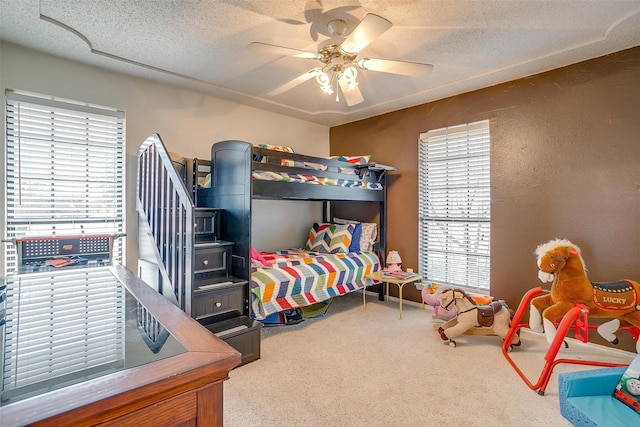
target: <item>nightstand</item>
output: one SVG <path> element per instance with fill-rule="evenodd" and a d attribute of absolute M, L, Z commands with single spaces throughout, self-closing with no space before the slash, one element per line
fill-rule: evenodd
<path fill-rule="evenodd" d="M 405 278 L 399 278 L 387 276 L 383 276 L 383 271 L 377 271 L 366 276 L 367 278 L 372 279 L 378 282 L 383 282 L 387 283 L 386 288 L 386 300 L 388 300 L 389 294 L 389 289 L 388 284 L 394 284 L 398 286 L 399 294 L 399 319 L 402 319 L 402 306 L 403 300 L 402 298 L 403 286 L 410 283 L 414 283 L 422 280 L 422 276 L 416 273 L 413 274 Z"/>

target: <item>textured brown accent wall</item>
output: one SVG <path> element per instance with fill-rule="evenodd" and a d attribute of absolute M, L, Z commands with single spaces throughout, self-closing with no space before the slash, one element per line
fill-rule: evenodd
<path fill-rule="evenodd" d="M 640 46 L 625 51 L 522 79 L 337 127 L 330 129 L 330 150 L 332 154 L 371 154 L 376 161 L 399 168 L 389 189 L 388 230 L 387 248 L 400 251 L 405 267 L 417 268 L 418 250 L 417 154 L 419 134 L 427 130 L 485 119 L 490 119 L 492 224 L 491 247 L 491 294 L 506 301 L 513 308 L 517 307 L 525 291 L 542 284 L 538 281 L 534 252 L 536 246 L 553 238 L 567 238 L 581 248 L 592 281 L 604 281 L 628 278 L 640 281 Z M 413 287 L 406 287 L 404 298 L 420 302 L 419 292 Z M 631 341 L 623 339 L 622 346 L 632 350 Z"/>

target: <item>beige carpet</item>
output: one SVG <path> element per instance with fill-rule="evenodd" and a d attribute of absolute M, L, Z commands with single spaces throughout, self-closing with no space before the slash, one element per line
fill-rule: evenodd
<path fill-rule="evenodd" d="M 530 389 L 502 355 L 500 338 L 495 336 L 464 335 L 457 338 L 457 348 L 447 346 L 432 327 L 431 310 L 404 303 L 403 320 L 398 319 L 398 301 L 381 302 L 368 294 L 366 309 L 362 305 L 362 294 L 358 292 L 334 299 L 325 317 L 306 320 L 298 325 L 262 328 L 262 358 L 232 371 L 224 387 L 224 426 L 444 426 L 571 426 L 559 413 L 557 378 L 559 372 L 594 369 L 583 365 L 558 365 L 543 397 Z M 542 335 L 525 330 L 522 335 L 523 346 L 514 350 L 511 356 L 532 383 L 536 383 L 542 371 L 547 344 Z M 559 357 L 629 363 L 635 354 L 571 341 L 568 348 L 561 351 Z"/>

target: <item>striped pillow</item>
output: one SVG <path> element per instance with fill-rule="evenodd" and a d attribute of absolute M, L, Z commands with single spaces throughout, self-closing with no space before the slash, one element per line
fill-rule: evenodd
<path fill-rule="evenodd" d="M 340 252 L 349 253 L 349 248 L 355 228 L 354 224 L 343 225 L 326 223 L 314 223 L 309 233 L 309 238 L 304 249 L 309 251 L 334 254 Z"/>

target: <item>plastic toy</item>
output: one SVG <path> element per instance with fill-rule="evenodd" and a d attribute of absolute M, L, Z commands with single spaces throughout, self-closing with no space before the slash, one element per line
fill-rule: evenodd
<path fill-rule="evenodd" d="M 533 331 L 542 332 L 544 326 L 545 335 L 550 345 L 556 336 L 556 322 L 578 304 L 585 305 L 590 317 L 613 319 L 598 326 L 597 331 L 602 337 L 613 344 L 617 344 L 618 340 L 615 334 L 621 326 L 632 325 L 640 329 L 640 283 L 628 279 L 611 282 L 590 282 L 587 277 L 580 249 L 576 245 L 565 239 L 555 239 L 537 247 L 536 251 L 539 279 L 544 282 L 552 283 L 550 292 L 532 299 L 530 305 L 530 327 Z M 636 351 L 640 352 L 640 340 L 636 340 Z"/>
<path fill-rule="evenodd" d="M 439 298 L 442 291 L 449 288 L 444 288 L 439 286 L 435 283 L 429 283 L 431 284 L 424 285 L 421 292 L 424 303 L 434 308 L 434 318 L 442 320 L 449 320 L 457 315 L 457 311 L 455 307 L 448 311 L 444 312 L 440 309 L 440 300 Z M 493 297 L 485 295 L 474 295 L 470 297 L 479 305 L 485 305 L 489 304 L 493 301 Z"/>
<path fill-rule="evenodd" d="M 440 287 L 435 283 L 429 283 L 431 284 L 424 285 L 422 291 L 422 298 L 425 303 L 433 308 L 434 312 L 433 318 L 443 320 L 449 320 L 455 317 L 457 313 L 455 309 L 448 311 L 443 312 L 440 308 L 440 302 L 439 298 L 441 293 L 445 288 Z"/>
<path fill-rule="evenodd" d="M 456 346 L 454 338 L 464 333 L 468 330 L 475 327 L 492 327 L 496 335 L 505 338 L 510 328 L 510 321 L 513 313 L 500 301 L 496 301 L 492 302 L 488 305 L 478 305 L 474 299 L 461 289 L 446 289 L 441 292 L 440 297 L 440 308 L 445 312 L 457 309 L 457 316 L 446 322 L 438 328 L 441 338 L 445 341 L 452 347 Z M 520 346 L 520 341 L 519 335 L 514 334 L 509 345 L 512 346 Z"/>

